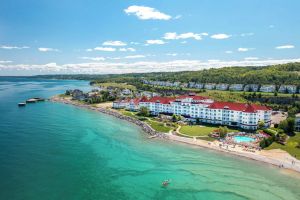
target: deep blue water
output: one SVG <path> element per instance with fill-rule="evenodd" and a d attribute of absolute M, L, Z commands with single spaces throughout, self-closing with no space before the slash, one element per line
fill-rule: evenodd
<path fill-rule="evenodd" d="M 52 199 L 66 199 L 70 200 L 83 199 L 225 199 L 300 199 L 300 176 L 287 174 L 275 167 L 250 160 L 243 159 L 220 153 L 186 145 L 153 139 L 149 140 L 145 134 L 137 127 L 124 121 L 92 111 L 82 109 L 58 103 L 44 102 L 28 105 L 23 108 L 18 108 L 17 103 L 31 97 L 49 97 L 70 88 L 89 89 L 88 82 L 78 81 L 38 80 L 22 78 L 0 78 L 0 199 L 8 200 L 21 199 L 31 200 Z M 161 182 L 166 178 L 171 179 L 171 184 L 166 188 L 161 188 Z"/>

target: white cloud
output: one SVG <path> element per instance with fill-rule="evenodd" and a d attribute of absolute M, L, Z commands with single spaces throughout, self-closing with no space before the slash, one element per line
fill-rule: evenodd
<path fill-rule="evenodd" d="M 234 53 L 232 52 L 234 51 L 228 51 L 230 50 L 226 51 L 225 52 L 225 53 L 230 54 Z"/>
<path fill-rule="evenodd" d="M 6 60 L 0 60 L 0 64 L 3 64 L 12 63 L 12 61 Z"/>
<path fill-rule="evenodd" d="M 210 63 L 217 63 L 221 61 L 216 59 L 215 59 L 211 59 L 207 61 Z"/>
<path fill-rule="evenodd" d="M 50 48 L 41 47 L 37 49 L 41 52 L 58 52 L 59 50 L 58 49 Z"/>
<path fill-rule="evenodd" d="M 132 55 L 130 56 L 126 56 L 123 58 L 130 59 L 143 58 L 147 57 L 143 55 Z"/>
<path fill-rule="evenodd" d="M 248 57 L 244 58 L 244 60 L 258 60 L 260 58 L 256 57 Z"/>
<path fill-rule="evenodd" d="M 269 25 L 268 28 L 272 29 L 272 28 L 276 27 L 273 25 Z"/>
<path fill-rule="evenodd" d="M 134 62 L 130 63 L 126 62 L 98 62 L 78 63 L 74 63 L 59 65 L 56 63 L 51 63 L 39 65 L 33 64 L 0 64 L 0 70 L 2 74 L 11 75 L 22 75 L 26 74 L 30 75 L 39 74 L 83 74 L 102 74 L 113 73 L 117 74 L 124 73 L 133 73 L 150 72 L 173 71 L 192 70 L 190 71 L 212 68 L 218 68 L 228 66 L 263 66 L 277 64 L 282 64 L 292 62 L 300 62 L 300 58 L 293 59 L 280 59 L 256 60 L 224 61 L 206 62 L 202 62 L 198 60 L 176 60 L 164 62 L 146 61 Z"/>
<path fill-rule="evenodd" d="M 221 34 L 217 34 L 211 35 L 211 38 L 220 40 L 223 39 L 227 39 L 231 37 L 231 35 L 226 34 L 222 33 Z"/>
<path fill-rule="evenodd" d="M 123 52 L 127 52 L 127 51 L 131 52 L 135 52 L 136 50 L 133 48 L 120 48 L 119 51 Z"/>
<path fill-rule="evenodd" d="M 19 46 L 21 47 L 17 46 L 13 46 L 3 45 L 1 47 L 0 45 L 0 49 L 4 49 L 9 50 L 16 49 L 20 50 L 21 49 L 27 49 L 31 47 L 25 46 Z"/>
<path fill-rule="evenodd" d="M 178 19 L 182 18 L 182 15 L 177 15 L 172 19 Z"/>
<path fill-rule="evenodd" d="M 245 52 L 256 49 L 254 48 L 245 48 L 241 47 L 237 49 L 239 52 Z"/>
<path fill-rule="evenodd" d="M 94 50 L 97 51 L 104 51 L 111 52 L 116 51 L 116 49 L 111 47 L 95 47 Z M 89 48 L 88 50 L 90 50 Z"/>
<path fill-rule="evenodd" d="M 280 46 L 274 47 L 277 49 L 291 49 L 296 47 L 293 45 L 282 45 L 284 46 Z"/>
<path fill-rule="evenodd" d="M 160 44 L 165 44 L 165 41 L 161 40 L 148 40 L 146 41 L 148 45 L 149 43 L 149 45 L 152 44 L 157 44 L 162 45 Z"/>
<path fill-rule="evenodd" d="M 124 46 L 128 45 L 124 42 L 120 41 L 105 41 L 105 43 L 104 41 L 102 45 L 107 46 Z"/>
<path fill-rule="evenodd" d="M 252 36 L 255 34 L 251 32 L 249 33 L 244 33 L 240 34 L 241 37 Z"/>
<path fill-rule="evenodd" d="M 130 44 L 135 45 L 141 44 L 138 42 L 130 42 Z"/>
<path fill-rule="evenodd" d="M 159 11 L 154 8 L 144 6 L 140 6 L 132 5 L 134 6 L 130 6 L 126 9 L 124 9 L 124 12 L 129 15 L 134 15 L 138 17 L 139 19 L 144 20 L 154 19 L 155 20 L 167 20 L 171 19 L 171 16 L 166 14 Z"/>
<path fill-rule="evenodd" d="M 179 54 L 175 53 L 168 53 L 165 55 L 170 56 L 177 56 Z"/>
<path fill-rule="evenodd" d="M 202 38 L 202 36 L 206 36 L 209 34 L 205 33 L 199 33 L 201 34 L 190 32 L 179 34 L 178 34 L 175 32 L 167 32 L 169 33 L 165 33 L 163 37 L 164 39 L 169 40 L 185 39 L 189 39 L 189 38 L 197 40 L 201 40 Z"/>
<path fill-rule="evenodd" d="M 102 61 L 107 60 L 103 57 L 80 57 L 80 59 L 88 60 L 97 61 Z"/>

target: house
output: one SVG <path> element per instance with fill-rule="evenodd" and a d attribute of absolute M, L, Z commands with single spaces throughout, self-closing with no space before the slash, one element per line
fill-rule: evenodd
<path fill-rule="evenodd" d="M 300 131 L 300 113 L 299 113 L 295 115 L 295 129 L 296 131 Z"/>
<path fill-rule="evenodd" d="M 278 91 L 278 92 L 283 93 L 288 93 L 293 94 L 297 92 L 297 86 L 295 85 L 281 85 Z"/>
<path fill-rule="evenodd" d="M 195 88 L 199 89 L 203 89 L 204 85 L 205 84 L 200 83 L 196 83 L 195 86 Z"/>
<path fill-rule="evenodd" d="M 260 90 L 258 91 L 263 92 L 275 92 L 276 88 L 276 86 L 274 85 L 261 85 Z"/>
<path fill-rule="evenodd" d="M 146 98 L 144 97 L 140 98 L 128 99 L 125 100 L 115 101 L 114 100 L 112 108 L 119 109 L 124 109 L 132 111 L 137 111 L 139 108 L 139 103 L 141 99 Z"/>
<path fill-rule="evenodd" d="M 145 96 L 146 97 L 150 98 L 156 96 L 160 96 L 160 94 L 158 93 L 146 91 L 142 91 L 140 94 L 141 97 Z"/>
<path fill-rule="evenodd" d="M 188 84 L 188 88 L 195 88 L 195 84 L 197 83 L 194 82 L 189 82 Z"/>
<path fill-rule="evenodd" d="M 132 94 L 131 90 L 130 90 L 126 88 L 127 89 L 123 89 L 121 93 L 124 95 L 128 95 Z"/>
<path fill-rule="evenodd" d="M 222 90 L 223 91 L 228 90 L 229 84 L 217 84 L 216 86 L 216 90 Z"/>
<path fill-rule="evenodd" d="M 129 103 L 129 100 L 122 100 L 118 101 L 114 101 L 112 107 L 116 109 L 123 109 L 127 107 Z"/>
<path fill-rule="evenodd" d="M 229 86 L 229 90 L 234 91 L 242 91 L 243 90 L 243 86 L 245 85 L 242 84 L 233 84 Z"/>
<path fill-rule="evenodd" d="M 77 100 L 82 100 L 80 101 L 85 100 L 86 96 L 83 91 L 82 91 L 78 89 L 74 89 L 71 93 L 72 99 Z"/>
<path fill-rule="evenodd" d="M 259 85 L 255 84 L 249 84 L 244 87 L 244 91 L 251 92 L 257 92 L 258 91 Z"/>
<path fill-rule="evenodd" d="M 208 83 L 204 85 L 204 88 L 208 90 L 214 90 L 216 85 L 215 83 Z"/>
<path fill-rule="evenodd" d="M 179 85 L 183 88 L 187 88 L 188 87 L 188 83 L 181 83 L 181 85 Z"/>
<path fill-rule="evenodd" d="M 268 107 L 254 104 L 241 103 L 227 102 L 218 102 L 211 99 L 207 97 L 191 95 L 182 95 L 184 96 L 172 97 L 162 97 L 144 98 L 139 101 L 139 107 L 147 107 L 152 114 L 157 114 L 161 113 L 181 115 L 191 120 L 195 120 L 196 119 L 202 122 L 213 124 L 233 126 L 249 130 L 254 130 L 258 128 L 259 121 L 264 121 L 267 128 L 271 123 L 271 114 L 272 110 Z"/>

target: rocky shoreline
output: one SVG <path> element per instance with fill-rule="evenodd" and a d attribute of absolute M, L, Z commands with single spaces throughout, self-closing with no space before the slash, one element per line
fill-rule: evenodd
<path fill-rule="evenodd" d="M 71 100 L 65 99 L 58 97 L 54 97 L 49 100 L 53 102 L 58 102 L 62 103 L 69 104 L 84 108 L 97 111 L 102 113 L 105 114 L 110 115 L 119 119 L 127 121 L 134 124 L 138 126 L 146 133 L 150 136 L 153 137 L 167 138 L 168 137 L 166 134 L 159 132 L 155 130 L 146 123 L 137 119 L 127 116 L 123 115 L 116 111 L 111 110 L 106 108 L 98 108 L 87 105 L 81 104 Z"/>

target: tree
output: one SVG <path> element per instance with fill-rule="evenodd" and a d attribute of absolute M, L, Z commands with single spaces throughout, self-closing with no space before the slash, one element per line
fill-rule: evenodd
<path fill-rule="evenodd" d="M 138 115 L 146 117 L 150 115 L 149 109 L 148 108 L 143 106 L 143 107 L 140 108 Z"/>
<path fill-rule="evenodd" d="M 290 134 L 294 132 L 295 124 L 295 119 L 293 118 L 287 118 L 287 119 L 280 122 L 279 127 L 281 129 L 286 133 L 289 133 Z"/>
<path fill-rule="evenodd" d="M 172 116 L 172 121 L 175 122 L 177 121 L 177 117 L 174 113 Z"/>
<path fill-rule="evenodd" d="M 258 128 L 261 129 L 265 127 L 265 122 L 262 120 L 258 122 Z"/>
<path fill-rule="evenodd" d="M 228 133 L 228 129 L 225 125 L 225 127 L 220 126 L 219 128 L 219 132 L 220 138 L 224 138 L 227 134 Z"/>

